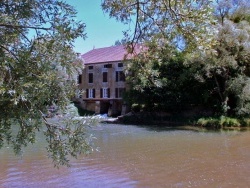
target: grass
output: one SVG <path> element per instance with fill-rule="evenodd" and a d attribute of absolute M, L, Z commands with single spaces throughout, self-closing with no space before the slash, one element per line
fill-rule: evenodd
<path fill-rule="evenodd" d="M 228 127 L 250 127 L 250 119 L 248 118 L 235 118 L 223 116 L 219 116 L 221 117 L 215 117 L 201 118 L 196 122 L 196 126 L 197 125 L 205 127 L 223 128 Z"/>

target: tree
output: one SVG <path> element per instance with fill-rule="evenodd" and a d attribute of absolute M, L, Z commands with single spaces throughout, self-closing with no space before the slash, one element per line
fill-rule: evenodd
<path fill-rule="evenodd" d="M 214 42 L 213 37 L 214 33 L 210 26 L 214 24 L 213 9 L 211 1 L 207 0 L 190 0 L 186 1 L 172 0 L 162 0 L 158 1 L 150 0 L 130 0 L 126 1 L 120 0 L 103 0 L 102 5 L 103 9 L 110 14 L 111 17 L 115 17 L 118 21 L 135 26 L 124 33 L 127 41 L 127 45 L 128 53 L 133 53 L 137 43 L 143 44 L 144 48 L 140 54 L 135 56 L 135 60 L 131 63 L 128 63 L 127 72 L 133 72 L 137 77 L 132 82 L 138 82 L 132 84 L 134 89 L 140 91 L 145 90 L 145 88 L 162 87 L 169 77 L 169 75 L 164 78 L 162 77 L 160 68 L 163 63 L 164 58 L 169 60 L 176 55 L 176 51 L 182 52 L 184 54 L 190 52 L 197 48 L 210 49 Z M 158 68 L 156 68 L 158 63 Z"/>
<path fill-rule="evenodd" d="M 209 28 L 212 21 L 212 5 L 210 0 L 199 0 L 201 1 L 193 0 L 184 1 L 174 0 L 161 0 L 157 1 L 151 0 L 130 0 L 126 1 L 122 0 L 103 0 L 102 5 L 105 12 L 109 13 L 109 15 L 126 24 L 133 25 L 134 22 L 134 28 L 125 32 L 125 38 L 132 43 L 136 43 L 141 42 L 145 44 L 145 42 L 156 43 L 158 47 L 163 47 L 166 45 L 172 45 L 178 48 L 191 49 L 195 46 L 203 45 L 209 47 L 212 43 L 207 39 L 214 34 L 211 33 Z"/>
<path fill-rule="evenodd" d="M 218 103 L 217 104 L 220 108 L 223 115 L 246 115 L 250 114 L 249 91 L 250 84 L 249 80 L 250 72 L 249 66 L 250 58 L 250 14 L 249 10 L 250 6 L 249 1 L 240 0 L 236 1 L 226 0 L 228 1 L 223 1 L 217 0 L 215 6 L 215 16 L 217 19 L 217 24 L 214 25 L 214 29 L 217 33 L 214 37 L 216 42 L 211 49 L 204 51 L 197 50 L 197 53 L 191 54 L 191 63 L 200 63 L 204 65 L 204 70 L 206 73 L 206 77 L 213 78 L 215 85 L 214 92 L 217 96 Z"/>
<path fill-rule="evenodd" d="M 68 156 L 75 156 L 89 148 L 84 130 L 83 121 L 71 120 L 74 126 L 70 126 L 70 122 L 58 123 L 50 123 L 41 114 L 46 113 L 49 105 L 56 104 L 61 112 L 65 112 L 69 102 L 69 98 L 74 95 L 76 84 L 72 76 L 81 66 L 81 62 L 77 57 L 76 53 L 72 50 L 74 40 L 78 37 L 85 37 L 84 31 L 85 25 L 75 20 L 76 12 L 74 8 L 63 1 L 55 0 L 27 0 L 29 1 L 18 0 L 12 1 L 4 0 L 0 2 L 0 99 L 0 149 L 5 144 L 10 144 L 16 153 L 20 153 L 23 146 L 35 142 L 35 136 L 38 131 L 44 131 L 48 144 L 49 155 L 53 160 L 55 165 L 68 164 Z M 86 124 L 91 123 L 88 119 Z"/>
<path fill-rule="evenodd" d="M 142 70 L 148 69 L 148 59 L 142 62 L 141 59 L 132 61 L 131 65 L 127 71 L 131 73 L 127 80 L 132 88 L 125 94 L 125 99 L 129 105 L 136 104 L 142 107 L 147 111 L 153 112 L 158 111 L 165 111 L 173 113 L 178 113 L 186 109 L 190 109 L 197 106 L 206 106 L 211 110 L 211 106 L 210 104 L 213 97 L 210 94 L 213 84 L 210 78 L 202 82 L 194 76 L 197 72 L 202 70 L 204 65 L 198 64 L 190 66 L 185 64 L 185 53 L 180 52 L 165 46 L 159 57 L 159 61 L 154 61 L 150 72 L 150 77 L 145 77 L 140 74 Z"/>
<path fill-rule="evenodd" d="M 185 53 L 186 65 L 193 67 L 200 67 L 194 75 L 199 81 L 204 82 L 214 80 L 214 88 L 205 92 L 211 94 L 216 99 L 212 101 L 224 115 L 246 115 L 250 114 L 249 91 L 250 86 L 249 77 L 249 48 L 250 44 L 249 41 L 250 5 L 248 0 L 217 0 L 213 1 L 199 0 L 177 1 L 179 0 L 162 0 L 158 1 L 148 0 L 131 0 L 127 1 L 119 0 L 104 0 L 102 4 L 104 10 L 109 13 L 111 17 L 115 17 L 116 19 L 125 23 L 136 23 L 131 35 L 131 30 L 126 33 L 125 37 L 129 39 L 132 44 L 139 42 L 147 46 L 147 50 L 136 57 L 135 65 L 129 64 L 128 69 L 135 71 L 140 83 L 135 85 L 135 89 L 139 90 L 153 86 L 162 87 L 162 83 L 158 79 L 160 74 L 159 70 L 154 69 L 155 63 L 162 64 L 162 51 L 166 56 L 174 56 L 174 51 L 178 50 Z M 129 48 L 129 52 L 133 51 L 134 45 Z M 174 49 L 167 52 L 165 47 Z M 138 82 L 138 79 L 133 80 Z"/>
<path fill-rule="evenodd" d="M 126 39 L 122 39 L 120 40 L 116 40 L 114 45 L 117 46 L 122 45 L 126 45 L 127 42 Z"/>

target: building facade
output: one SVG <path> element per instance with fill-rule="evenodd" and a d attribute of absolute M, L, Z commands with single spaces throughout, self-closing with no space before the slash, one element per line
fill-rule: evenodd
<path fill-rule="evenodd" d="M 80 103 L 82 108 L 91 111 L 93 111 L 97 114 L 104 114 L 106 113 L 110 116 L 115 116 L 127 113 L 129 109 L 122 99 L 124 93 L 128 88 L 125 77 L 124 70 L 127 60 L 132 59 L 126 55 L 127 53 L 126 49 L 122 46 L 113 46 L 104 48 L 94 49 L 86 53 L 81 56 L 84 62 L 84 69 L 78 80 L 79 86 L 81 93 L 80 97 L 77 98 Z M 126 56 L 126 61 L 124 60 Z"/>

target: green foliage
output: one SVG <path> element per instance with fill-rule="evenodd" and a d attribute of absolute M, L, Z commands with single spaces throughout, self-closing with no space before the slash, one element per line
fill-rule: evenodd
<path fill-rule="evenodd" d="M 219 123 L 218 119 L 212 118 L 201 118 L 197 121 L 197 125 L 200 125 L 206 127 L 215 127 L 219 125 Z"/>
<path fill-rule="evenodd" d="M 129 32 L 125 33 L 126 41 L 133 43 L 143 43 L 146 50 L 137 56 L 133 62 L 128 64 L 127 70 L 128 74 L 132 72 L 130 80 L 133 89 L 127 97 L 132 103 L 145 104 L 146 108 L 151 109 L 163 102 L 166 110 L 170 106 L 179 106 L 175 104 L 201 104 L 209 107 L 213 107 L 218 115 L 233 116 L 244 116 L 250 114 L 249 94 L 250 58 L 250 24 L 249 20 L 250 14 L 250 2 L 245 0 L 229 1 L 220 0 L 214 1 L 179 1 L 175 0 L 147 1 L 134 0 L 124 1 L 104 0 L 102 4 L 103 9 L 118 20 L 125 23 L 129 23 L 135 21 L 135 28 L 131 36 Z M 128 47 L 130 51 L 134 49 L 133 45 Z M 178 59 L 182 54 L 184 61 Z M 176 55 L 176 50 L 181 53 Z M 185 108 L 181 105 L 180 108 Z"/>
<path fill-rule="evenodd" d="M 233 118 L 222 116 L 221 116 L 218 118 L 211 117 L 207 118 L 202 118 L 198 119 L 197 123 L 195 124 L 205 127 L 212 127 L 216 128 L 231 127 L 237 127 L 241 126 L 241 123 L 239 119 Z"/>
<path fill-rule="evenodd" d="M 55 167 L 59 167 L 61 165 L 69 165 L 69 156 L 77 158 L 77 156 L 83 153 L 89 152 L 91 149 L 90 144 L 92 137 L 86 134 L 86 126 L 91 125 L 96 121 L 93 117 L 87 116 L 79 118 L 73 117 L 60 118 L 58 121 L 48 120 L 45 119 L 45 123 L 47 128 L 44 133 L 46 137 L 48 144 L 47 150 L 50 158 L 52 158 Z"/>
<path fill-rule="evenodd" d="M 80 116 L 90 116 L 95 114 L 95 112 L 86 110 L 81 108 L 82 107 L 78 107 L 78 112 Z"/>
<path fill-rule="evenodd" d="M 138 113 L 136 112 L 140 112 L 141 108 L 142 107 L 138 104 L 132 104 L 131 109 L 132 111 Z"/>
<path fill-rule="evenodd" d="M 250 118 L 241 118 L 240 120 L 241 126 L 246 127 L 250 127 Z"/>
<path fill-rule="evenodd" d="M 218 106 L 220 106 L 220 114 L 227 115 L 237 115 L 244 116 L 250 114 L 249 93 L 249 76 L 250 48 L 249 50 L 250 42 L 250 22 L 248 22 L 246 18 L 250 15 L 249 9 L 250 5 L 249 2 L 239 1 L 235 1 L 235 3 L 228 1 L 225 5 L 224 1 L 218 1 L 217 9 L 218 11 L 217 17 L 218 21 L 214 28 L 217 34 L 213 36 L 217 42 L 211 49 L 204 51 L 198 50 L 189 55 L 192 56 L 190 64 L 202 64 L 204 68 L 203 69 L 206 74 L 200 77 L 205 77 L 213 79 L 215 84 L 214 93 L 219 100 Z"/>
<path fill-rule="evenodd" d="M 131 42 L 146 42 L 155 43 L 160 48 L 170 44 L 177 47 L 180 47 L 176 40 L 181 39 L 185 44 L 184 49 L 190 49 L 200 44 L 209 46 L 211 41 L 208 40 L 210 34 L 209 29 L 212 19 L 212 12 L 211 1 L 207 0 L 200 1 L 192 0 L 188 1 L 170 0 L 161 0 L 157 1 L 151 0 L 147 1 L 141 0 L 104 0 L 102 3 L 102 8 L 111 16 L 124 23 L 134 26 L 131 35 L 131 30 L 125 31 L 125 37 Z"/>
<path fill-rule="evenodd" d="M 221 115 L 219 124 L 223 127 L 239 127 L 240 125 L 240 124 L 239 120 L 235 118 L 231 118 L 223 116 L 222 117 Z"/>
<path fill-rule="evenodd" d="M 0 117 L 0 148 L 5 144 L 12 145 L 16 153 L 20 153 L 23 146 L 35 142 L 35 136 L 38 131 L 45 130 L 47 138 L 49 142 L 49 151 L 56 164 L 65 164 L 66 159 L 63 157 L 69 154 L 75 156 L 78 151 L 87 149 L 81 145 L 88 142 L 82 137 L 84 122 L 77 122 L 72 121 L 72 125 L 77 126 L 71 130 L 74 135 L 70 136 L 69 125 L 61 123 L 60 125 L 55 126 L 43 120 L 42 114 L 46 114 L 49 106 L 55 103 L 61 112 L 65 112 L 66 108 L 69 103 L 69 99 L 73 96 L 77 85 L 74 76 L 80 70 L 81 62 L 73 50 L 73 42 L 78 37 L 85 37 L 84 31 L 85 25 L 75 20 L 76 12 L 73 7 L 64 2 L 55 0 L 42 0 L 24 1 L 20 0 L 12 1 L 5 0 L 0 2 L 0 106 L 1 110 Z M 67 135 L 69 139 L 64 143 L 55 139 L 56 134 Z M 67 151 L 64 149 L 59 150 L 62 147 L 67 147 Z M 56 160 L 54 153 L 57 153 L 58 158 Z M 66 127 L 66 131 L 59 126 Z M 80 145 L 75 144 L 75 139 Z"/>
<path fill-rule="evenodd" d="M 201 81 L 197 79 L 199 71 L 203 75 L 205 71 L 201 69 L 205 66 L 201 64 L 195 65 L 187 65 L 185 61 L 185 56 L 187 52 L 191 52 L 195 49 L 199 48 L 204 50 L 209 49 L 215 44 L 213 25 L 215 21 L 213 15 L 212 5 L 211 1 L 181 1 L 174 0 L 168 1 L 164 0 L 158 1 L 146 1 L 134 0 L 124 1 L 104 0 L 102 4 L 103 9 L 118 20 L 124 23 L 128 23 L 135 22 L 135 27 L 130 36 L 132 30 L 125 32 L 125 36 L 128 46 L 129 52 L 134 50 L 133 43 L 143 43 L 143 49 L 141 53 L 135 57 L 134 61 L 128 64 L 126 72 L 129 76 L 128 81 L 132 88 L 125 97 L 129 104 L 137 103 L 145 106 L 143 110 L 173 110 L 177 111 L 186 108 L 202 103 L 211 106 L 211 100 L 218 100 L 211 93 L 212 84 L 210 77 Z"/>
<path fill-rule="evenodd" d="M 126 39 L 122 39 L 120 40 L 116 40 L 114 45 L 117 46 L 122 45 L 126 45 L 127 42 Z"/>
<path fill-rule="evenodd" d="M 195 66 L 190 66 L 185 64 L 184 55 L 182 52 L 175 51 L 171 51 L 167 48 L 161 51 L 163 52 L 159 56 L 159 61 L 149 62 L 149 63 L 145 61 L 145 63 L 138 60 L 131 62 L 127 68 L 128 72 L 132 73 L 127 80 L 130 84 L 132 89 L 127 92 L 125 96 L 126 103 L 134 104 L 132 103 L 139 104 L 140 106 L 144 105 L 143 111 L 167 111 L 176 112 L 202 104 L 208 106 L 208 108 L 211 108 L 211 101 L 215 100 L 211 94 L 211 89 L 213 88 L 213 84 L 208 78 L 205 83 L 205 81 L 201 82 L 194 77 L 197 72 L 203 68 L 199 65 Z M 151 67 L 149 71 L 157 73 L 154 77 L 153 74 L 149 73 L 150 77 L 142 76 L 133 76 L 135 75 L 139 75 L 141 71 L 146 71 L 150 63 Z M 140 65 L 142 69 L 138 69 L 138 65 Z"/>

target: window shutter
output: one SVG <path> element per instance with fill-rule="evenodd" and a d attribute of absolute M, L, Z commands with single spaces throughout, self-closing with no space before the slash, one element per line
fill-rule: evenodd
<path fill-rule="evenodd" d="M 115 98 L 118 98 L 118 88 L 115 88 Z"/>
<path fill-rule="evenodd" d="M 110 98 L 110 88 L 107 89 L 108 94 L 108 98 Z"/>
<path fill-rule="evenodd" d="M 101 87 L 100 92 L 100 97 L 103 98 L 103 89 Z"/>
<path fill-rule="evenodd" d="M 93 98 L 95 98 L 95 89 L 93 89 Z"/>
<path fill-rule="evenodd" d="M 90 90 L 86 89 L 86 98 L 90 97 L 89 96 L 89 91 Z"/>

